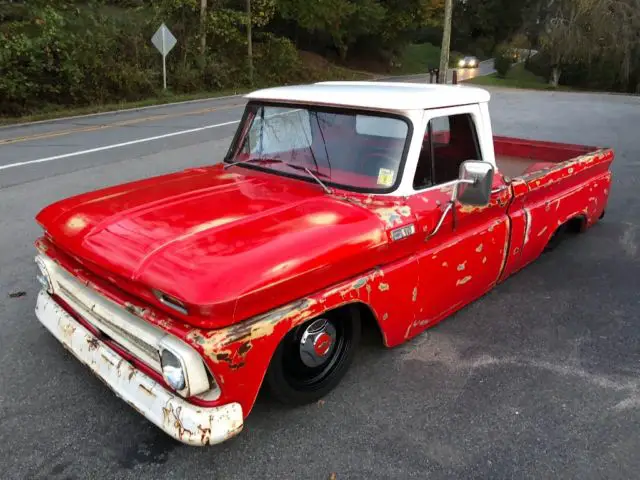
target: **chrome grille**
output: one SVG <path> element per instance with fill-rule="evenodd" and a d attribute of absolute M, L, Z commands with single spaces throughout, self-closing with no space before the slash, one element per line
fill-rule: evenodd
<path fill-rule="evenodd" d="M 134 356 L 142 360 L 155 370 L 161 373 L 161 367 L 158 347 L 160 340 L 167 334 L 140 319 L 112 301 L 91 289 L 61 268 L 57 266 L 51 274 L 55 293 L 68 303 L 79 315 L 94 327 L 108 336 Z"/>

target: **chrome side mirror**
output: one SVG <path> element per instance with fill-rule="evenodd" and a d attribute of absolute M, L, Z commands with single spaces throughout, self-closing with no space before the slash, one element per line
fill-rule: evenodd
<path fill-rule="evenodd" d="M 455 189 L 455 200 L 464 205 L 479 206 L 483 206 L 489 203 L 493 181 L 494 169 L 492 165 L 484 161 L 468 160 L 462 163 L 460 167 L 459 179 Z"/>

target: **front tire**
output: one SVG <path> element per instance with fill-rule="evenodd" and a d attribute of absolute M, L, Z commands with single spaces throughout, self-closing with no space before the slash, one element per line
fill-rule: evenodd
<path fill-rule="evenodd" d="M 338 385 L 351 365 L 361 337 L 361 324 L 359 310 L 355 307 L 350 306 L 325 313 L 294 328 L 283 338 L 276 350 L 266 374 L 265 380 L 272 394 L 281 402 L 292 405 L 302 405 L 314 402 L 323 397 Z"/>

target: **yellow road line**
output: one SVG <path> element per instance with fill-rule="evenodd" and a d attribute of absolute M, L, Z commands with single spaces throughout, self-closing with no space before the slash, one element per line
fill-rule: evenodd
<path fill-rule="evenodd" d="M 185 116 L 202 114 L 217 111 L 226 110 L 241 107 L 245 104 L 234 104 L 229 106 L 217 107 L 213 107 L 180 113 L 153 115 L 145 117 L 105 124 L 75 128 L 60 131 L 37 134 L 0 140 L 0 146 L 5 145 L 30 141 L 51 138 L 68 135 L 76 133 L 82 133 L 96 131 L 104 129 L 126 126 L 156 120 L 181 117 Z"/>

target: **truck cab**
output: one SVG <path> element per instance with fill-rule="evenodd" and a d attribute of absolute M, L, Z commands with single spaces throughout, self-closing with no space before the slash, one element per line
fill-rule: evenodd
<path fill-rule="evenodd" d="M 493 136 L 489 111 L 490 92 L 465 86 L 372 82 L 323 82 L 317 84 L 270 88 L 248 94 L 245 111 L 223 162 L 84 193 L 46 206 L 36 217 L 44 232 L 36 242 L 41 289 L 35 309 L 39 321 L 118 395 L 166 433 L 190 446 L 216 444 L 240 433 L 263 385 L 286 404 L 302 404 L 317 401 L 337 386 L 354 360 L 363 325 L 377 328 L 386 347 L 394 347 L 421 333 L 481 296 L 538 257 L 568 229 L 583 232 L 604 216 L 609 194 L 614 153 L 610 148 Z"/>

